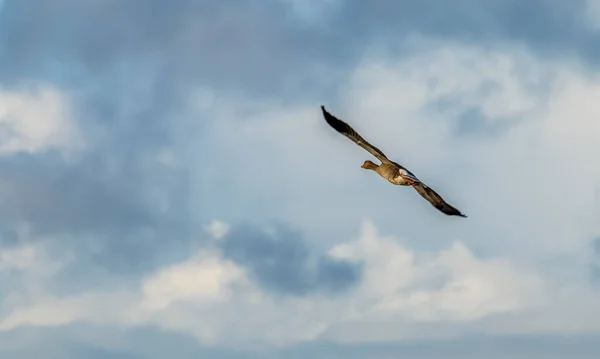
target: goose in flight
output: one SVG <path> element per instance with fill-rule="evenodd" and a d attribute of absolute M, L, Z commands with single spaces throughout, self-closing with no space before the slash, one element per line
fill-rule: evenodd
<path fill-rule="evenodd" d="M 407 169 L 399 164 L 388 159 L 384 153 L 376 147 L 372 145 L 363 138 L 348 124 L 332 115 L 326 110 L 324 106 L 321 106 L 323 115 L 327 123 L 334 129 L 351 140 L 377 158 L 381 163 L 379 165 L 369 160 L 364 162 L 361 168 L 374 171 L 382 177 L 394 185 L 407 186 L 411 186 L 424 198 L 428 201 L 436 208 L 447 215 L 453 216 L 468 217 L 446 202 L 442 197 L 420 180 L 411 172 Z"/>

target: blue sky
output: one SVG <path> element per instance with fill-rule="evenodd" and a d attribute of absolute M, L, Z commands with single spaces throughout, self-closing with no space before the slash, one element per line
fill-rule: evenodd
<path fill-rule="evenodd" d="M 600 353 L 600 169 L 595 158 L 600 151 L 600 52 L 600 1 L 520 0 L 342 1 L 290 0 L 236 1 L 0 0 L 0 355 L 13 358 L 216 358 L 541 358 L 596 358 Z M 469 216 L 465 219 L 443 216 L 410 188 L 394 187 L 359 167 L 370 155 L 329 128 L 320 114 L 321 104 L 346 121 L 389 156 L 405 166 Z"/>

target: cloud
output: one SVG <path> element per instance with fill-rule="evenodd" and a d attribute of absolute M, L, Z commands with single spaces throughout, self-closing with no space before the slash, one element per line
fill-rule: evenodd
<path fill-rule="evenodd" d="M 282 2 L 290 6 L 293 10 L 295 15 L 305 21 L 313 22 L 327 21 L 327 17 L 331 17 L 330 11 L 337 10 L 342 5 L 342 1 L 338 0 L 327 0 L 323 1 L 307 0 L 279 0 Z"/>
<path fill-rule="evenodd" d="M 338 1 L 282 0 L 251 4 L 241 1 L 229 3 L 180 0 L 167 6 L 163 2 L 153 0 L 141 7 L 117 1 L 93 1 L 83 5 L 73 0 L 59 0 L 53 2 L 8 0 L 0 14 L 3 18 L 1 36 L 0 77 L 5 84 L 16 84 L 23 78 L 43 79 L 88 88 L 105 81 L 116 67 L 150 68 L 159 73 L 164 98 L 173 102 L 192 85 L 199 83 L 221 89 L 239 91 L 294 100 L 300 95 L 318 100 L 344 79 L 346 72 L 361 61 L 364 49 L 374 43 L 386 44 L 387 48 L 398 48 L 398 40 L 417 34 L 444 39 L 459 39 L 483 44 L 502 43 L 507 41 L 524 42 L 541 54 L 559 56 L 574 51 L 594 61 L 594 33 L 581 21 L 585 10 L 584 3 L 566 3 L 559 0 L 514 2 L 459 0 L 453 2 L 437 1 L 433 5 L 414 0 L 399 2 L 381 0 L 364 4 Z M 84 81 L 91 76 L 95 81 Z"/>
<path fill-rule="evenodd" d="M 248 226 L 235 228 L 219 242 L 219 246 L 224 256 L 245 267 L 265 289 L 273 290 L 277 292 L 301 295 L 316 291 L 334 292 L 343 291 L 354 284 L 359 278 L 360 267 L 324 256 L 312 258 L 309 247 L 305 244 L 299 234 L 281 225 L 270 227 L 270 231 L 264 231 Z"/>
<path fill-rule="evenodd" d="M 35 254 L 35 249 L 31 247 L 26 247 L 0 252 L 0 266 L 3 270 L 10 269 L 24 269 L 30 267 L 33 263 L 34 258 Z"/>
<path fill-rule="evenodd" d="M 44 277 L 52 277 L 60 267 L 60 263 L 49 258 L 43 247 L 27 244 L 25 244 L 18 247 L 14 247 L 0 251 L 0 271 L 4 271 L 9 272 L 13 271 L 22 272 L 26 272 L 27 274 L 40 275 Z"/>
<path fill-rule="evenodd" d="M 191 108 L 201 116 L 212 115 L 213 121 L 203 123 L 202 141 L 189 152 L 206 156 L 206 147 L 219 154 L 218 159 L 190 172 L 190 180 L 203 184 L 189 201 L 195 205 L 210 203 L 210 212 L 228 223 L 213 222 L 214 241 L 201 246 L 192 258 L 172 256 L 168 262 L 150 261 L 158 247 L 134 245 L 141 242 L 120 243 L 131 251 L 99 251 L 114 262 L 114 253 L 122 253 L 122 261 L 130 265 L 133 252 L 142 264 L 151 263 L 130 278 L 129 284 L 57 294 L 52 287 L 19 306 L 8 308 L 1 325 L 6 331 L 26 325 L 59 326 L 82 322 L 99 324 L 148 325 L 186 333 L 206 343 L 248 343 L 256 342 L 286 344 L 321 338 L 336 341 L 374 341 L 457 335 L 477 331 L 494 333 L 597 330 L 597 322 L 585 318 L 595 305 L 586 299 L 576 301 L 581 309 L 575 317 L 567 304 L 581 295 L 594 298 L 583 286 L 544 276 L 544 260 L 566 249 L 575 255 L 594 229 L 578 210 L 596 208 L 589 195 L 595 189 L 597 174 L 588 166 L 596 149 L 593 96 L 596 81 L 559 61 L 541 61 L 522 48 L 487 50 L 457 44 L 421 43 L 409 57 L 383 61 L 376 47 L 352 75 L 330 108 L 389 154 L 402 153 L 400 161 L 448 198 L 462 198 L 463 206 L 476 215 L 467 224 L 442 217 L 417 195 L 404 194 L 372 177 L 360 177 L 361 149 L 330 131 L 310 104 L 287 106 L 238 98 L 236 107 L 220 105 L 231 98 L 217 95 Z M 272 216 L 292 218 L 291 225 L 322 236 L 335 227 L 337 235 L 319 245 L 331 251 L 325 257 L 314 253 L 314 239 L 304 241 L 290 230 L 265 231 L 235 226 L 239 219 L 251 221 Z M 381 223 L 393 223 L 403 232 L 402 241 L 379 236 L 368 224 L 359 241 L 339 241 L 367 211 Z M 484 141 L 458 130 L 463 112 L 476 108 L 494 129 Z M 573 178 L 569 195 L 550 178 L 560 178 L 565 169 L 587 175 Z M 340 297 L 322 292 L 337 283 L 351 283 Z M 169 233 L 169 221 L 159 223 L 156 236 L 145 237 L 158 242 Z M 126 181 L 133 192 L 144 203 L 145 187 Z M 517 173 L 520 180 L 537 185 L 525 187 L 505 186 Z M 142 178 L 145 172 L 139 167 L 115 179 Z M 557 315 L 573 318 L 561 328 L 548 324 Z M 153 170 L 165 167 L 164 152 L 154 157 Z M 575 127 L 561 120 L 564 113 L 574 114 Z M 433 217 L 440 225 L 435 227 L 422 225 Z M 420 238 L 450 238 L 422 244 Z M 361 267 L 360 276 L 354 276 L 353 267 L 348 261 Z M 234 181 L 240 173 L 248 174 L 242 183 Z M 457 173 L 467 173 L 468 188 Z M 371 118 L 369 126 L 361 125 L 360 118 Z M 304 296 L 277 296 L 277 291 Z M 500 130 L 493 123 L 511 122 Z M 91 252 L 75 247 L 75 254 Z M 268 193 L 277 201 L 264 201 Z M 486 123 L 475 130 L 485 132 Z M 149 216 L 163 220 L 175 217 Z"/>
<path fill-rule="evenodd" d="M 511 311 L 527 305 L 528 297 L 536 294 L 543 284 L 540 277 L 517 272 L 512 264 L 504 260 L 478 260 L 465 245 L 457 241 L 448 248 L 434 255 L 420 255 L 400 246 L 389 238 L 379 239 L 372 224 L 367 224 L 360 241 L 349 245 L 340 245 L 333 248 L 332 253 L 339 258 L 363 259 L 366 263 L 365 279 L 363 283 L 365 292 L 374 293 L 378 296 L 378 309 L 424 320 L 445 318 L 463 320 L 472 320 L 496 312 Z"/>
<path fill-rule="evenodd" d="M 83 145 L 83 140 L 80 136 L 73 120 L 69 102 L 63 93 L 49 85 L 44 85 L 29 91 L 12 92 L 8 91 L 0 91 L 0 124 L 1 130 L 0 155 L 5 156 L 21 152 L 34 153 L 49 149 L 70 150 L 76 150 Z"/>
<path fill-rule="evenodd" d="M 79 91 L 33 83 L 20 90 L 4 91 L 2 97 L 2 122 L 11 126 L 5 154 L 0 157 L 0 191 L 3 199 L 0 209 L 3 246 L 21 243 L 51 242 L 55 255 L 64 258 L 73 255 L 60 274 L 71 277 L 61 286 L 89 285 L 90 280 L 100 286 L 113 284 L 116 276 L 126 277 L 134 276 L 185 255 L 185 248 L 190 240 L 190 229 L 194 224 L 187 218 L 186 197 L 189 190 L 186 169 L 175 160 L 177 148 L 161 121 L 162 110 L 131 108 L 144 105 L 151 100 L 135 98 L 140 86 L 142 69 L 132 71 L 122 78 L 132 80 L 112 93 L 128 93 L 127 102 L 103 94 L 113 84 L 100 82 Z M 160 257 L 155 250 L 163 245 Z M 23 227 L 31 234 L 22 236 Z M 79 146 L 83 138 L 85 146 Z"/>
<path fill-rule="evenodd" d="M 476 335 L 456 340 L 431 340 L 405 343 L 361 344 L 338 344 L 326 342 L 305 343 L 287 348 L 271 348 L 268 352 L 261 349 L 246 351 L 217 347 L 203 346 L 191 338 L 179 333 L 164 332 L 148 327 L 133 328 L 128 330 L 107 326 L 93 328 L 83 325 L 76 325 L 58 329 L 38 328 L 27 328 L 3 335 L 0 344 L 0 354 L 9 357 L 32 359 L 70 357 L 101 358 L 131 358 L 158 359 L 167 356 L 182 358 L 209 357 L 219 359 L 230 359 L 241 358 L 246 359 L 281 358 L 299 359 L 307 357 L 321 359 L 341 359 L 396 358 L 398 354 L 425 359 L 444 357 L 474 359 L 483 357 L 496 359 L 507 358 L 559 359 L 566 357 L 581 359 L 596 358 L 595 353 L 598 349 L 598 336 L 527 336 L 523 337 L 509 336 L 493 337 Z M 14 343 L 27 343 L 25 347 L 20 348 Z"/>
<path fill-rule="evenodd" d="M 55 327 L 81 321 L 85 322 L 102 323 L 109 323 L 115 320 L 115 315 L 124 314 L 126 308 L 122 308 L 123 298 L 128 298 L 125 294 L 113 293 L 86 293 L 65 298 L 58 298 L 48 295 L 36 298 L 36 302 L 32 305 L 22 304 L 17 304 L 10 314 L 0 324 L 0 330 L 4 331 L 8 331 L 21 326 Z"/>
<path fill-rule="evenodd" d="M 405 245 L 396 253 L 394 265 L 400 268 L 394 278 L 383 275 L 391 270 L 369 272 L 386 261 L 355 254 L 365 265 L 359 288 L 349 294 L 378 293 L 381 314 L 368 305 L 356 307 L 356 322 L 331 314 L 317 332 L 337 340 L 396 340 L 405 335 L 443 336 L 472 330 L 497 333 L 597 331 L 598 322 L 587 317 L 596 307 L 591 298 L 597 297 L 589 288 L 589 239 L 596 234 L 598 174 L 593 154 L 599 152 L 595 93 L 600 88 L 596 76 L 588 72 L 577 59 L 541 59 L 523 46 L 480 47 L 472 45 L 416 39 L 405 57 L 394 57 L 379 47 L 373 47 L 347 81 L 340 85 L 339 96 L 323 101 L 334 113 L 351 123 L 362 135 L 412 171 L 452 202 L 474 215 L 461 223 L 440 215 L 415 193 L 388 186 L 357 168 L 368 155 L 324 125 L 317 104 L 299 102 L 291 107 L 283 103 L 257 101 L 216 91 L 211 99 L 193 107 L 200 117 L 213 114 L 197 153 L 211 149 L 219 154 L 219 161 L 208 162 L 192 176 L 203 185 L 202 198 L 211 203 L 212 214 L 232 221 L 274 217 L 292 218 L 294 225 L 319 235 L 316 247 L 337 247 L 340 237 L 354 229 L 365 212 L 374 217 L 384 231 L 402 233 Z M 433 254 L 424 264 L 409 258 L 422 251 Z M 404 281 L 416 285 L 403 295 L 396 293 Z M 462 122 L 475 111 L 480 117 L 475 125 Z M 357 327 L 368 328 L 369 338 L 353 331 Z M 414 324 L 434 317 L 435 326 Z M 347 249 L 340 259 L 351 259 L 353 250 Z M 335 303 L 333 311 L 354 306 Z M 470 263 L 474 268 L 461 270 L 458 263 Z M 438 323 L 443 319 L 455 324 L 444 327 Z M 385 315 L 390 324 L 376 321 Z M 237 102 L 239 110 L 224 105 Z M 555 318 L 562 318 L 561 325 L 552 324 Z M 364 283 L 372 283 L 373 288 L 363 289 Z M 238 183 L 239 174 L 249 174 Z M 565 175 L 573 175 L 566 185 Z"/>
<path fill-rule="evenodd" d="M 234 282 L 240 280 L 246 273 L 234 262 L 223 259 L 217 254 L 211 253 L 199 253 L 197 257 L 161 270 L 153 276 L 144 280 L 142 284 L 142 291 L 144 298 L 142 306 L 154 310 L 163 309 L 170 304 L 179 301 L 212 302 L 216 303 L 229 300 L 231 296 L 230 285 Z"/>
<path fill-rule="evenodd" d="M 0 158 L 0 279 L 3 289 L 0 326 L 6 335 L 22 330 L 60 331 L 72 325 L 115 332 L 145 326 L 187 335 L 204 344 L 244 347 L 277 344 L 302 352 L 302 343 L 336 342 L 335 353 L 354 349 L 349 342 L 428 340 L 463 337 L 473 333 L 591 333 L 599 331 L 597 288 L 590 287 L 590 239 L 598 236 L 598 136 L 597 32 L 585 19 L 585 2 L 542 1 L 509 2 L 464 0 L 424 4 L 420 1 L 316 4 L 309 2 L 214 3 L 183 0 L 168 5 L 152 0 L 141 7 L 118 1 L 8 1 L 0 13 L 0 112 L 5 148 Z M 322 103 L 470 216 L 466 222 L 444 217 L 410 189 L 392 187 L 358 167 L 368 155 L 327 127 L 318 111 Z M 61 355 L 159 356 L 91 340 L 93 332 L 85 344 Z M 242 227 L 242 223 L 270 222 L 286 223 L 274 228 Z M 359 239 L 354 240 L 364 218 L 374 218 L 378 231 L 367 223 Z M 374 350 L 384 358 L 394 353 Z"/>
<path fill-rule="evenodd" d="M 66 261 L 59 280 L 69 279 L 61 285 L 89 285 L 90 279 L 98 285 L 113 285 L 115 278 L 106 276 L 133 276 L 150 270 L 183 254 L 189 242 L 188 223 L 182 224 L 182 219 L 185 214 L 185 203 L 176 200 L 187 188 L 176 169 L 173 173 L 160 164 L 128 166 L 113 162 L 111 152 L 103 158 L 97 154 L 79 153 L 77 160 L 67 162 L 52 154 L 22 155 L 0 159 L 3 202 L 0 206 L 1 223 L 8 236 L 3 236 L 3 245 L 13 246 L 22 243 L 47 243 L 53 255 Z"/>
<path fill-rule="evenodd" d="M 291 107 L 278 103 L 240 104 L 240 112 L 220 110 L 232 99 L 220 93 L 212 104 L 198 112 L 199 117 L 211 112 L 216 120 L 208 128 L 198 152 L 212 150 L 219 154 L 219 160 L 212 162 L 209 156 L 202 170 L 193 174 L 196 183 L 204 183 L 199 195 L 214 205 L 209 209 L 217 216 L 231 220 L 281 216 L 293 219 L 299 227 L 323 233 L 323 240 L 328 241 L 327 231 L 336 228 L 349 236 L 348 224 L 356 223 L 366 213 L 425 238 L 444 238 L 447 231 L 474 246 L 511 255 L 515 247 L 524 255 L 542 257 L 580 250 L 595 232 L 593 226 L 597 206 L 594 194 L 599 185 L 592 154 L 598 152 L 596 107 L 591 101 L 599 87 L 596 78 L 580 68 L 576 61 L 541 60 L 523 47 L 501 47 L 497 49 L 482 49 L 476 46 L 422 40 L 416 42 L 410 55 L 392 60 L 378 47 L 367 53 L 363 62 L 340 88 L 339 97 L 323 101 L 333 113 L 350 122 L 366 138 L 379 146 L 385 153 L 410 169 L 452 203 L 476 217 L 458 224 L 444 218 L 412 191 L 388 186 L 357 168 L 369 155 L 334 132 L 323 123 L 316 103 L 301 103 Z M 475 109 L 482 114 L 476 126 L 464 125 L 463 118 Z M 254 206 L 266 193 L 278 199 Z M 566 174 L 573 175 L 569 185 L 559 185 Z M 234 180 L 240 173 L 248 174 L 240 184 Z M 236 209 L 226 211 L 224 204 L 236 203 Z M 442 223 L 435 226 L 425 225 L 434 218 Z"/>
<path fill-rule="evenodd" d="M 228 224 L 222 221 L 218 220 L 214 220 L 207 226 L 205 226 L 205 229 L 213 238 L 218 239 L 222 238 L 224 236 L 228 233 L 229 233 L 230 229 Z"/>
<path fill-rule="evenodd" d="M 585 8 L 585 12 L 587 23 L 587 25 L 596 30 L 598 29 L 598 24 L 597 20 L 600 15 L 600 2 L 596 0 L 584 0 Z"/>
<path fill-rule="evenodd" d="M 477 259 L 461 242 L 437 253 L 417 253 L 402 246 L 395 239 L 378 236 L 372 224 L 367 222 L 359 239 L 334 247 L 325 263 L 337 263 L 341 259 L 362 262 L 364 270 L 360 280 L 354 287 L 347 288 L 343 296 L 330 296 L 311 291 L 300 297 L 280 297 L 272 293 L 262 278 L 256 276 L 244 257 L 241 261 L 228 259 L 218 244 L 210 249 L 204 247 L 190 259 L 160 270 L 142 280 L 138 292 L 84 293 L 73 296 L 36 298 L 33 304 L 15 307 L 0 323 L 0 329 L 7 331 L 24 325 L 45 326 L 58 326 L 82 322 L 101 324 L 118 323 L 125 325 L 153 324 L 165 329 L 185 332 L 205 342 L 248 344 L 255 341 L 274 344 L 292 343 L 321 337 L 342 341 L 350 337 L 360 341 L 374 340 L 370 333 L 356 330 L 348 331 L 348 326 L 356 328 L 363 322 L 386 324 L 397 319 L 407 324 L 448 322 L 469 323 L 494 314 L 518 311 L 527 308 L 530 300 L 544 290 L 543 280 L 536 274 L 524 272 L 505 259 Z M 397 340 L 417 335 L 405 327 L 404 331 L 388 333 L 389 339 Z M 268 258 L 256 257 L 254 265 L 270 262 Z M 285 279 L 271 284 L 285 285 Z M 255 327 L 265 328 L 256 332 Z"/>

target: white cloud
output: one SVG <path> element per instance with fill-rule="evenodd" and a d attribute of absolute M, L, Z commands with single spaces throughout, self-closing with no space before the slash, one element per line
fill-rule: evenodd
<path fill-rule="evenodd" d="M 359 168 L 367 153 L 336 133 L 323 122 L 317 103 L 288 105 L 260 102 L 253 107 L 246 98 L 237 112 L 226 94 L 217 97 L 200 112 L 214 114 L 218 120 L 211 124 L 207 147 L 219 154 L 219 162 L 204 165 L 195 174 L 206 190 L 197 197 L 227 203 L 222 197 L 235 198 L 237 207 L 229 214 L 245 219 L 255 216 L 292 218 L 297 226 L 331 239 L 343 229 L 348 236 L 347 223 L 357 223 L 364 214 L 429 238 L 440 238 L 449 232 L 471 246 L 507 254 L 518 247 L 525 263 L 566 252 L 580 253 L 597 230 L 597 193 L 600 186 L 600 167 L 595 166 L 595 154 L 600 152 L 597 93 L 600 89 L 599 76 L 586 72 L 575 60 L 559 62 L 536 58 L 522 47 L 504 47 L 488 49 L 450 43 L 421 41 L 406 57 L 395 58 L 380 51 L 371 51 L 340 88 L 338 102 L 323 101 L 331 112 L 346 120 L 390 157 L 406 166 L 470 217 L 462 223 L 444 218 L 411 189 L 393 187 Z M 222 178 L 241 178 L 220 192 Z M 262 201 L 267 195 L 279 201 Z M 436 226 L 426 225 L 435 220 Z"/>
<path fill-rule="evenodd" d="M 84 294 L 62 299 L 44 298 L 33 305 L 15 310 L 0 322 L 0 329 L 8 330 L 20 325 L 60 325 L 78 321 L 88 321 L 96 323 L 115 322 L 125 324 L 154 324 L 167 329 L 187 332 L 205 342 L 228 343 L 241 343 L 262 342 L 280 344 L 313 339 L 325 334 L 337 340 L 343 340 L 345 336 L 335 332 L 335 325 L 365 321 L 386 323 L 392 320 L 400 320 L 405 323 L 454 322 L 469 322 L 498 313 L 517 311 L 526 307 L 528 296 L 537 294 L 544 288 L 541 279 L 534 274 L 519 271 L 509 261 L 496 259 L 483 260 L 475 258 L 469 250 L 459 242 L 442 251 L 431 253 L 417 253 L 401 246 L 395 238 L 378 236 L 372 223 L 367 222 L 359 239 L 334 247 L 331 252 L 333 256 L 361 261 L 365 266 L 364 277 L 356 288 L 342 295 L 329 297 L 317 294 L 301 298 L 279 297 L 263 291 L 258 285 L 250 280 L 243 269 L 221 257 L 220 253 L 214 249 L 204 249 L 190 260 L 161 270 L 141 281 L 140 292 Z M 401 339 L 408 333 L 402 333 L 395 339 Z"/>
<path fill-rule="evenodd" d="M 0 270 L 15 269 L 19 270 L 23 270 L 31 267 L 34 265 L 35 255 L 35 248 L 32 246 L 22 246 L 24 247 L 13 248 L 0 252 Z"/>
<path fill-rule="evenodd" d="M 471 321 L 493 314 L 518 310 L 525 307 L 527 296 L 538 294 L 544 288 L 541 279 L 534 274 L 520 272 L 507 260 L 477 260 L 463 244 L 457 243 L 438 253 L 416 253 L 398 244 L 396 239 L 377 236 L 372 224 L 367 222 L 360 239 L 332 248 L 331 255 L 361 261 L 365 266 L 364 277 L 357 288 L 334 298 L 316 295 L 305 298 L 278 298 L 262 291 L 244 275 L 242 269 L 215 257 L 183 266 L 194 270 L 169 270 L 169 281 L 154 280 L 157 290 L 177 296 L 182 291 L 173 289 L 171 283 L 187 283 L 186 290 L 197 293 L 196 300 L 186 306 L 190 316 L 177 307 L 164 311 L 161 316 L 170 329 L 187 329 L 204 340 L 224 341 L 264 341 L 281 344 L 296 341 L 314 339 L 336 324 L 357 321 L 389 321 L 391 317 L 401 319 L 406 322 Z M 192 313 L 202 317 L 202 322 L 186 319 L 195 317 Z M 200 270 L 204 265 L 211 268 L 210 273 Z M 209 288 L 203 287 L 205 283 L 210 283 Z M 259 332 L 253 328 L 263 328 Z"/>
<path fill-rule="evenodd" d="M 217 255 L 203 250 L 197 257 L 187 262 L 163 269 L 150 278 L 143 281 L 142 286 L 143 301 L 141 306 L 152 310 L 163 309 L 172 303 L 183 300 L 199 302 L 212 302 L 227 301 L 231 293 L 229 288 L 230 284 L 243 278 L 243 271 L 232 262 L 223 260 Z"/>
<path fill-rule="evenodd" d="M 497 259 L 479 260 L 460 242 L 454 242 L 451 247 L 434 254 L 418 254 L 397 244 L 393 238 L 381 238 L 376 234 L 372 224 L 367 224 L 365 232 L 358 242 L 336 246 L 331 252 L 337 257 L 355 259 L 366 263 L 365 277 L 361 289 L 365 296 L 376 298 L 376 311 L 387 317 L 394 315 L 428 321 L 435 321 L 443 319 L 465 321 L 474 320 L 493 313 L 516 310 L 526 305 L 527 297 L 538 293 L 542 286 L 542 280 L 538 276 L 518 272 L 509 261 Z M 439 284 L 444 281 L 443 287 L 430 289 L 421 287 L 430 283 Z"/>
<path fill-rule="evenodd" d="M 472 331 L 494 332 L 583 331 L 600 330 L 600 321 L 590 314 L 598 309 L 596 295 L 581 278 L 577 283 L 549 275 L 547 262 L 567 253 L 576 259 L 553 272 L 585 271 L 589 241 L 599 232 L 597 195 L 600 184 L 600 169 L 595 158 L 600 151 L 599 78 L 582 70 L 576 62 L 539 60 L 520 47 L 484 49 L 464 45 L 422 42 L 409 56 L 398 58 L 372 51 L 341 87 L 337 103 L 323 103 L 335 114 L 349 121 L 363 136 L 410 169 L 469 215 L 466 220 L 444 217 L 410 189 L 393 187 L 358 167 L 368 155 L 326 126 L 316 104 L 297 103 L 292 106 L 244 98 L 231 101 L 231 97 L 204 93 L 194 115 L 208 115 L 216 121 L 202 124 L 204 137 L 189 163 L 197 163 L 197 153 L 219 153 L 213 163 L 204 160 L 192 174 L 198 186 L 197 202 L 210 203 L 214 212 L 225 206 L 233 221 L 285 217 L 316 239 L 334 256 L 364 262 L 364 277 L 356 288 L 340 296 L 313 295 L 303 298 L 281 298 L 262 291 L 239 266 L 224 259 L 215 248 L 204 249 L 185 262 L 162 269 L 141 281 L 139 290 L 124 294 L 103 294 L 37 302 L 10 312 L 0 326 L 5 329 L 28 323 L 59 324 L 65 320 L 110 321 L 128 325 L 151 324 L 191 334 L 206 342 L 248 343 L 264 341 L 281 344 L 324 337 L 334 340 L 393 340 L 423 336 L 450 335 Z M 350 237 L 365 213 L 386 232 L 401 234 L 401 238 L 381 237 L 368 223 L 358 241 L 325 240 Z M 225 222 L 213 222 L 207 229 L 216 238 L 227 233 Z M 474 123 L 463 125 L 473 108 L 482 114 Z M 65 317 L 43 313 L 66 311 Z"/>
<path fill-rule="evenodd" d="M 131 308 L 127 304 L 133 302 L 129 293 L 102 293 L 90 292 L 67 297 L 58 297 L 51 295 L 36 296 L 34 304 L 21 305 L 11 310 L 10 314 L 0 321 L 0 331 L 7 331 L 22 326 L 30 326 L 53 327 L 79 322 L 106 323 L 122 323 L 125 316 Z"/>
<path fill-rule="evenodd" d="M 64 150 L 78 149 L 83 144 L 73 120 L 73 115 L 69 105 L 67 96 L 49 85 L 41 85 L 36 87 L 34 91 L 0 91 L 0 155 L 5 155 L 17 152 L 38 152 L 50 148 L 56 148 Z"/>
<path fill-rule="evenodd" d="M 11 317 L 15 315 L 18 317 L 18 311 L 22 308 L 28 308 L 34 305 L 40 296 L 47 296 L 48 289 L 46 283 L 50 279 L 57 273 L 62 266 L 61 262 L 50 257 L 42 244 L 23 244 L 10 248 L 4 249 L 0 249 L 0 284 L 4 290 L 0 304 L 0 313 L 10 313 Z M 5 328 L 10 328 L 10 322 L 1 322 L 0 327 Z M 23 233 L 23 238 L 27 238 L 28 233 Z M 17 320 L 18 324 L 23 324 L 23 321 Z"/>
<path fill-rule="evenodd" d="M 473 237 L 464 239 L 472 244 L 484 239 L 497 250 L 518 248 L 527 255 L 540 255 L 579 251 L 587 244 L 593 232 L 591 226 L 597 217 L 594 194 L 600 185 L 600 168 L 593 165 L 596 153 L 600 153 L 600 124 L 597 120 L 600 108 L 594 100 L 600 90 L 599 78 L 580 69 L 577 63 L 540 61 L 521 48 L 490 50 L 458 45 L 435 46 L 428 44 L 407 59 L 394 62 L 373 57 L 357 70 L 341 96 L 345 105 L 338 111 L 358 126 L 387 153 L 409 167 L 435 188 L 440 188 L 469 215 L 469 224 Z M 491 128 L 504 122 L 507 128 L 492 135 L 467 136 L 456 132 L 463 115 L 471 109 L 477 109 L 484 114 L 472 127 Z"/>
<path fill-rule="evenodd" d="M 598 232 L 600 170 L 595 157 L 600 151 L 599 93 L 600 77 L 586 69 L 574 59 L 547 60 L 536 57 L 522 46 L 483 47 L 421 40 L 402 58 L 377 49 L 370 51 L 344 84 L 340 84 L 337 101 L 323 101 L 330 111 L 351 123 L 361 134 L 395 160 L 403 164 L 470 216 L 465 221 L 444 217 L 410 189 L 393 187 L 358 167 L 370 155 L 330 129 L 323 121 L 317 103 L 287 105 L 243 99 L 237 111 L 226 94 L 214 95 L 200 112 L 217 114 L 210 128 L 210 148 L 221 155 L 214 165 L 219 177 L 207 177 L 214 166 L 207 164 L 196 174 L 207 190 L 198 196 L 203 201 L 229 203 L 226 199 L 236 199 L 232 219 L 256 219 L 268 217 L 286 217 L 325 246 L 335 246 L 341 237 L 346 237 L 366 213 L 387 230 L 395 227 L 406 239 L 387 270 L 396 271 L 396 278 L 372 274 L 371 289 L 360 288 L 365 293 L 377 293 L 380 303 L 355 307 L 330 304 L 332 313 L 322 314 L 323 322 L 303 325 L 307 337 L 328 329 L 327 335 L 351 337 L 340 322 L 359 317 L 366 323 L 385 316 L 398 331 L 377 331 L 380 339 L 393 333 L 414 333 L 414 326 L 398 328 L 403 320 L 429 320 L 471 321 L 473 330 L 535 331 L 539 330 L 562 331 L 598 330 L 600 323 L 584 314 L 597 309 L 588 283 L 589 245 Z M 413 289 L 411 283 L 435 282 L 436 269 L 450 278 L 444 290 Z M 417 249 L 435 249 L 423 265 Z M 567 326 L 549 325 L 557 318 L 570 318 Z M 478 268 L 463 272 L 453 260 Z M 372 260 L 366 275 L 380 264 L 389 262 Z M 350 255 L 358 249 L 338 249 L 338 255 Z M 222 188 L 222 178 L 240 178 Z M 489 260 L 476 259 L 492 254 L 501 259 Z M 352 314 L 331 314 L 346 310 Z M 576 311 L 567 303 L 579 305 Z M 264 201 L 269 196 L 278 201 Z"/>
<path fill-rule="evenodd" d="M 49 257 L 42 245 L 24 244 L 16 247 L 0 250 L 0 273 L 4 272 L 15 271 L 26 273 L 30 275 L 43 276 L 49 277 L 55 274 L 62 264 Z"/>
<path fill-rule="evenodd" d="M 224 236 L 229 232 L 229 228 L 228 224 L 222 221 L 216 220 L 214 220 L 205 228 L 207 232 L 211 234 L 214 239 L 218 239 L 223 237 Z"/>

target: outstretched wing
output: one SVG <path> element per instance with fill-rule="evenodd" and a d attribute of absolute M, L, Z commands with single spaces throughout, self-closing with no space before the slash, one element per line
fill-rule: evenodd
<path fill-rule="evenodd" d="M 321 105 L 322 112 L 325 119 L 328 124 L 338 132 L 342 134 L 370 153 L 378 159 L 383 162 L 390 162 L 383 152 L 376 147 L 372 145 L 358 134 L 352 127 L 345 122 L 339 119 L 332 115 Z"/>
<path fill-rule="evenodd" d="M 436 208 L 447 215 L 453 215 L 463 217 L 468 217 L 457 209 L 449 204 L 437 193 L 432 189 L 422 182 L 418 181 L 420 182 L 415 182 L 412 186 L 420 195 L 428 201 Z"/>

